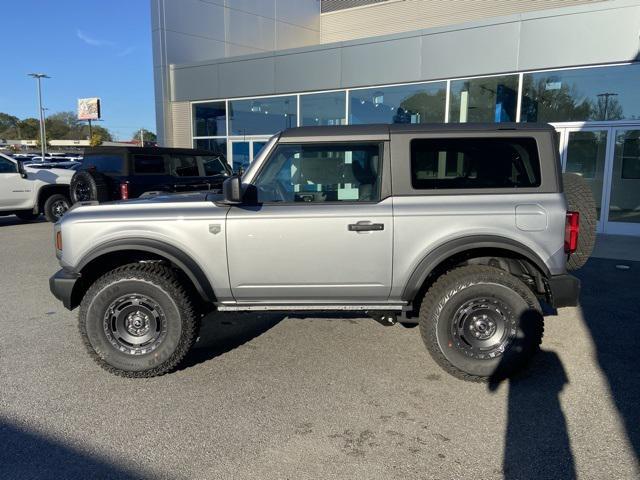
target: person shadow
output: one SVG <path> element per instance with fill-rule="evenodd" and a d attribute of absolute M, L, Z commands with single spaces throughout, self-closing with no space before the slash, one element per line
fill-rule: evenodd
<path fill-rule="evenodd" d="M 503 473 L 505 480 L 538 479 L 570 480 L 576 478 L 575 464 L 566 423 L 559 397 L 565 385 L 569 384 L 567 374 L 559 357 L 554 351 L 540 350 L 531 361 L 526 371 L 509 377 L 506 373 L 506 369 L 501 363 L 487 385 L 490 392 L 495 392 L 502 383 L 508 381 L 508 416 L 504 447 Z M 523 328 L 527 336 L 527 319 L 523 317 Z M 505 362 L 514 360 L 508 357 L 502 357 Z"/>

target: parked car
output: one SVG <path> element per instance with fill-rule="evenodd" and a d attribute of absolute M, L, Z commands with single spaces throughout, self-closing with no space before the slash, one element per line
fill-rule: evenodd
<path fill-rule="evenodd" d="M 41 169 L 46 169 L 55 168 L 77 170 L 81 166 L 81 162 L 77 161 L 61 161 L 59 162 L 50 163 L 44 162 L 40 163 L 38 162 L 34 163 L 30 163 L 24 162 L 24 165 L 32 168 Z"/>
<path fill-rule="evenodd" d="M 69 185 L 74 172 L 69 170 L 56 168 L 46 169 L 33 168 L 6 155 L 0 154 L 0 215 L 9 215 L 14 214 L 20 218 L 28 221 L 36 219 L 40 214 L 44 214 L 48 221 L 55 222 L 61 218 L 71 205 L 69 194 Z"/>
<path fill-rule="evenodd" d="M 567 271 L 584 265 L 593 247 L 597 215 L 590 189 L 580 177 L 569 174 L 563 180 L 554 129 L 547 125 L 524 124 L 382 125 L 292 128 L 272 138 L 243 175 L 225 180 L 223 196 L 204 192 L 98 205 L 94 203 L 75 207 L 55 226 L 56 252 L 63 268 L 50 279 L 51 290 L 69 310 L 79 306 L 79 329 L 91 356 L 109 372 L 128 377 L 149 377 L 173 370 L 198 338 L 199 321 L 207 311 L 365 311 L 383 324 L 418 324 L 427 350 L 445 371 L 463 380 L 482 381 L 496 375 L 508 375 L 521 368 L 538 349 L 543 334 L 543 302 L 553 307 L 577 306 L 580 282 Z M 104 155 L 120 169 L 122 162 Z"/>
<path fill-rule="evenodd" d="M 82 163 L 71 182 L 71 197 L 74 202 L 85 201 L 105 201 L 136 198 L 141 196 L 162 193 L 202 190 L 220 192 L 224 180 L 230 176 L 231 170 L 224 157 L 204 150 L 149 147 L 97 147 L 85 151 Z"/>

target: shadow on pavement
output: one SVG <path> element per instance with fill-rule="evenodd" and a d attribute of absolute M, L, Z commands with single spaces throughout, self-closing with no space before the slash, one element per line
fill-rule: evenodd
<path fill-rule="evenodd" d="M 505 437 L 503 471 L 505 479 L 547 479 L 566 480 L 576 478 L 574 462 L 565 418 L 560 405 L 559 395 L 568 380 L 563 366 L 557 354 L 551 351 L 541 350 L 534 358 L 525 372 L 509 379 L 508 408 L 508 422 Z M 504 377 L 492 377 L 489 384 L 489 389 L 494 392 L 500 383 L 505 380 Z"/>
<path fill-rule="evenodd" d="M 76 478 L 80 479 L 97 478 L 129 479 L 152 478 L 152 476 L 135 473 L 72 447 L 30 431 L 29 431 L 0 418 L 0 478 L 7 479 L 67 479 Z"/>
<path fill-rule="evenodd" d="M 36 219 L 29 221 L 23 220 L 13 215 L 7 216 L 0 216 L 0 227 L 19 225 L 25 225 L 43 223 L 47 223 L 46 219 L 41 215 Z"/>
<path fill-rule="evenodd" d="M 202 319 L 202 324 L 198 341 L 182 363 L 180 369 L 188 368 L 215 358 L 244 344 L 261 335 L 279 323 L 286 315 L 281 313 L 277 314 L 224 313 L 220 312 L 214 312 L 209 314 Z"/>
<path fill-rule="evenodd" d="M 590 331 L 596 350 L 599 365 L 609 384 L 611 394 L 635 454 L 636 461 L 640 460 L 640 357 L 638 350 L 640 343 L 640 262 L 591 258 L 583 268 L 574 274 L 582 280 L 581 305 L 584 320 Z M 617 264 L 631 267 L 627 271 L 616 268 Z"/>

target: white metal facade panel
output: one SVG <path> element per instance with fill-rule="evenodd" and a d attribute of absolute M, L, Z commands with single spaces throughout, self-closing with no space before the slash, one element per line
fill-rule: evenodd
<path fill-rule="evenodd" d="M 181 148 L 192 148 L 191 118 L 190 103 L 188 102 L 172 102 L 171 105 L 172 129 L 171 144 L 167 146 Z"/>
<path fill-rule="evenodd" d="M 607 0 L 442 0 L 409 0 L 397 1 L 392 0 L 385 2 L 377 3 L 363 7 L 335 11 L 321 15 L 320 24 L 320 43 L 329 43 L 417 30 L 428 28 L 452 25 L 488 18 L 563 7 L 602 2 Z"/>

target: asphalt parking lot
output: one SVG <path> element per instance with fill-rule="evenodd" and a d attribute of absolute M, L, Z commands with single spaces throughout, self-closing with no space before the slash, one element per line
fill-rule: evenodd
<path fill-rule="evenodd" d="M 503 384 L 491 386 L 461 382 L 444 374 L 428 356 L 416 329 L 381 326 L 368 318 L 220 315 L 206 319 L 199 344 L 180 371 L 159 378 L 138 380 L 118 378 L 100 369 L 87 355 L 77 333 L 76 312 L 67 312 L 49 292 L 48 277 L 58 268 L 51 244 L 51 225 L 47 223 L 24 224 L 11 217 L 0 218 L 0 251 L 2 306 L 0 310 L 0 478 L 85 478 L 392 479 L 495 479 L 640 478 L 640 444 L 640 305 L 640 262 L 593 259 L 579 274 L 583 281 L 582 308 L 564 309 L 547 319 L 542 352 L 524 374 Z M 627 271 L 616 268 L 619 263 L 631 266 Z"/>

